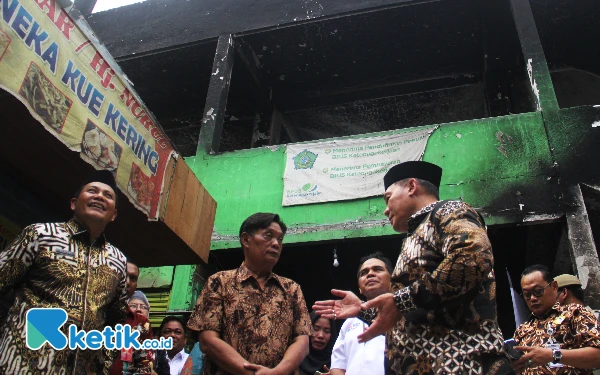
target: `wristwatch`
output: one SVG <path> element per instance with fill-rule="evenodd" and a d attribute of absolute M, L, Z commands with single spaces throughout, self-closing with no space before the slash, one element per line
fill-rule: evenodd
<path fill-rule="evenodd" d="M 563 354 L 560 349 L 553 349 L 552 352 L 553 359 L 552 363 L 557 364 L 562 360 Z"/>

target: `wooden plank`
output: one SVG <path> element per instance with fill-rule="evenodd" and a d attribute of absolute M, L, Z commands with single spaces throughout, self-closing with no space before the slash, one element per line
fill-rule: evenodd
<path fill-rule="evenodd" d="M 199 191 L 198 198 L 196 201 L 196 205 L 194 213 L 195 215 L 189 223 L 190 227 L 191 225 L 190 232 L 190 238 L 189 236 L 190 243 L 194 244 L 198 243 L 197 239 L 198 235 L 202 232 L 202 217 L 205 213 L 204 212 L 204 202 L 205 198 L 210 195 L 206 191 L 201 183 L 199 183 Z"/>
<path fill-rule="evenodd" d="M 201 203 L 205 190 L 200 188 L 200 184 L 194 173 L 186 166 L 188 169 L 186 185 L 186 189 L 184 193 L 184 203 L 182 208 L 181 217 L 179 221 L 177 229 L 180 236 L 186 243 L 190 244 L 192 241 L 194 230 L 194 224 L 197 219 L 197 204 L 199 200 Z"/>
<path fill-rule="evenodd" d="M 167 162 L 167 166 L 165 170 L 165 180 L 163 190 L 161 194 L 161 200 L 159 206 L 159 217 L 163 222 L 167 210 L 168 196 L 172 186 L 176 169 L 177 162 L 177 158 L 172 155 Z"/>
<path fill-rule="evenodd" d="M 176 165 L 169 191 L 166 194 L 167 203 L 163 220 L 165 224 L 187 244 L 203 261 L 207 262 L 210 247 L 210 243 L 216 210 L 216 204 L 194 174 L 183 160 L 179 160 Z"/>
<path fill-rule="evenodd" d="M 167 205 L 164 220 L 165 224 L 166 224 L 177 233 L 173 228 L 180 216 L 184 202 L 185 194 L 185 190 L 187 182 L 187 176 L 190 171 L 187 167 L 184 162 L 179 162 L 178 160 L 175 170 L 171 187 L 167 195 Z"/>
<path fill-rule="evenodd" d="M 198 229 L 194 238 L 194 243 L 201 251 L 198 255 L 206 262 L 208 262 L 210 247 L 216 212 L 216 202 L 207 192 L 203 198 L 202 209 L 198 216 L 197 225 Z"/>

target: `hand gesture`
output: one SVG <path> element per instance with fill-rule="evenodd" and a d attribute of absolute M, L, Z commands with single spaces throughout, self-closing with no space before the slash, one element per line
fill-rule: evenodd
<path fill-rule="evenodd" d="M 514 349 L 522 351 L 525 353 L 519 360 L 511 362 L 516 373 L 522 373 L 526 368 L 535 367 L 547 364 L 553 360 L 552 349 L 543 347 L 514 346 Z"/>
<path fill-rule="evenodd" d="M 362 301 L 353 293 L 349 291 L 344 291 L 333 289 L 331 292 L 334 296 L 341 297 L 341 300 L 316 301 L 312 308 L 315 313 L 326 319 L 338 319 L 336 318 L 344 319 L 352 317 L 356 317 L 360 313 Z"/>
<path fill-rule="evenodd" d="M 358 338 L 359 343 L 366 342 L 380 335 L 384 334 L 394 327 L 400 315 L 400 313 L 397 308 L 392 293 L 386 293 L 362 304 L 361 309 L 366 310 L 372 308 L 377 308 L 377 317 L 371 324 Z"/>
<path fill-rule="evenodd" d="M 243 365 L 246 370 L 253 371 L 255 375 L 275 375 L 276 371 L 273 369 L 268 368 L 264 366 L 259 365 L 255 364 L 245 363 Z"/>
<path fill-rule="evenodd" d="M 323 368 L 325 372 L 322 372 L 318 371 L 314 374 L 325 375 L 331 375 L 331 373 L 327 366 L 325 365 L 324 364 Z"/>

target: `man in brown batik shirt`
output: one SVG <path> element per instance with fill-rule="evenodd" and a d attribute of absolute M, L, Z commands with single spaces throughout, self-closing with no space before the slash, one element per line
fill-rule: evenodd
<path fill-rule="evenodd" d="M 499 375 L 513 372 L 503 352 L 503 338 L 497 322 L 495 293 L 496 287 L 493 269 L 493 255 L 483 219 L 473 208 L 461 201 L 439 201 L 439 188 L 442 172 L 441 168 L 433 164 L 420 161 L 412 161 L 393 166 L 384 177 L 386 209 L 384 213 L 396 232 L 407 232 L 392 278 L 392 291 L 363 303 L 351 292 L 333 291 L 342 301 L 318 301 L 312 309 L 326 318 L 357 316 L 371 324 L 363 334 L 358 336 L 359 342 L 365 342 L 381 334 L 386 334 L 385 374 L 446 375 Z"/>
<path fill-rule="evenodd" d="M 188 327 L 199 332 L 200 345 L 206 356 L 203 375 L 239 374 L 258 375 L 276 374 L 287 375 L 295 372 L 301 362 L 308 353 L 309 336 L 311 332 L 311 322 L 300 286 L 293 281 L 271 272 L 281 255 L 283 238 L 287 228 L 277 214 L 257 213 L 246 219 L 240 229 L 240 240 L 244 253 L 244 262 L 238 269 L 219 272 L 209 278 L 205 285 L 188 322 Z"/>
<path fill-rule="evenodd" d="M 519 360 L 514 362 L 514 367 L 517 372 L 526 375 L 592 375 L 592 369 L 600 367 L 600 328 L 597 320 L 593 313 L 583 306 L 576 304 L 568 304 L 561 306 L 558 300 L 558 282 L 553 280 L 547 267 L 543 265 L 533 265 L 523 271 L 521 280 L 522 294 L 532 314 L 531 318 L 517 328 L 514 338 L 518 346 L 514 349 L 526 352 Z"/>

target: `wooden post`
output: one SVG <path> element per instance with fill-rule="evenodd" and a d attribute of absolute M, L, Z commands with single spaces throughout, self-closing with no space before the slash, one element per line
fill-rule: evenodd
<path fill-rule="evenodd" d="M 213 65 L 212 74 L 209 85 L 208 90 L 198 144 L 198 152 L 201 153 L 213 154 L 218 153 L 220 144 L 225 112 L 227 103 L 233 65 L 234 59 L 234 53 L 233 39 L 231 34 L 227 34 L 219 37 Z"/>
<path fill-rule="evenodd" d="M 573 184 L 563 189 L 563 201 L 564 201 L 568 235 L 570 246 L 570 252 L 573 269 L 577 276 L 580 280 L 585 291 L 585 295 L 586 303 L 595 309 L 600 309 L 600 280 L 598 276 L 600 273 L 600 263 L 593 237 L 587 212 L 584 202 L 581 187 L 577 184 Z"/>

